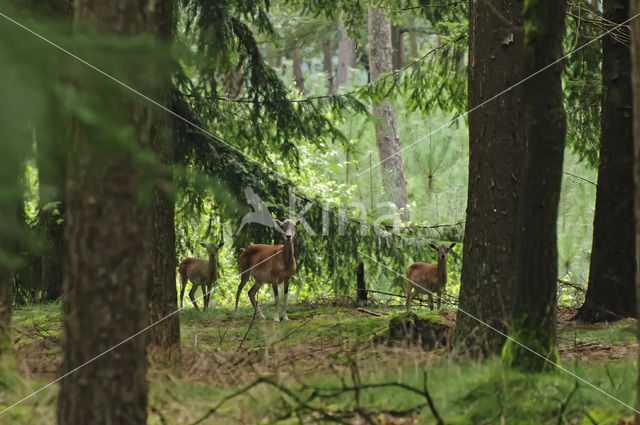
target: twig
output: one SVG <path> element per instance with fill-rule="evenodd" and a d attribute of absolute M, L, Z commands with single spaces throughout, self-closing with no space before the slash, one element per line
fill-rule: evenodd
<path fill-rule="evenodd" d="M 224 333 L 220 338 L 220 340 L 215 350 L 215 351 L 219 351 L 219 350 L 221 347 L 223 341 L 228 331 L 229 327 L 228 325 L 225 329 Z"/>
<path fill-rule="evenodd" d="M 358 311 L 369 314 L 375 316 L 380 317 L 386 315 L 380 313 L 371 311 L 361 308 L 357 308 Z"/>
<path fill-rule="evenodd" d="M 434 417 L 437 421 L 438 425 L 444 425 L 444 422 L 437 411 L 434 404 L 427 387 L 427 373 L 425 370 L 423 373 L 423 385 L 424 395 L 427 400 L 428 403 Z"/>
<path fill-rule="evenodd" d="M 243 338 L 236 351 L 238 353 L 241 348 L 248 335 L 248 334 L 252 327 L 254 323 L 256 315 L 256 311 L 255 310 L 252 319 L 248 328 Z"/>
<path fill-rule="evenodd" d="M 284 341 L 290 337 L 292 335 L 301 329 L 308 323 L 313 319 L 310 317 L 305 321 L 290 332 L 287 334 L 282 338 L 281 339 L 274 342 L 270 345 L 271 347 L 279 343 Z M 264 348 L 265 346 L 266 345 L 262 345 L 260 346 L 256 346 L 253 348 Z"/>
<path fill-rule="evenodd" d="M 597 187 L 597 183 L 594 182 L 585 178 L 565 171 L 563 171 L 563 173 L 570 176 L 583 181 L 591 184 Z"/>
<path fill-rule="evenodd" d="M 578 284 L 568 281 L 560 279 L 556 279 L 558 280 L 556 281 L 562 285 L 570 287 L 580 292 L 585 293 L 586 293 L 586 289 L 581 286 Z"/>
<path fill-rule="evenodd" d="M 573 389 L 563 403 L 562 403 L 558 419 L 558 425 L 562 425 L 564 414 L 569 403 L 571 399 L 577 391 L 579 387 L 579 382 L 575 380 L 575 384 Z"/>

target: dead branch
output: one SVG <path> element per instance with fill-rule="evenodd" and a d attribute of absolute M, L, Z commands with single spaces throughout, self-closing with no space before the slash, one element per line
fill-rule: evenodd
<path fill-rule="evenodd" d="M 378 317 L 384 316 L 387 314 L 384 314 L 367 310 L 362 308 L 357 308 L 358 311 L 372 315 Z"/>

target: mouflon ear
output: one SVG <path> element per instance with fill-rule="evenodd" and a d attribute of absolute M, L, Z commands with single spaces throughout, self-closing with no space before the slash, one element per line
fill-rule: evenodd
<path fill-rule="evenodd" d="M 283 223 L 280 221 L 274 218 L 273 220 L 276 225 L 281 228 L 283 227 Z"/>
<path fill-rule="evenodd" d="M 431 242 L 430 241 L 429 246 L 432 248 L 436 250 L 438 250 L 437 244 L 436 246 L 435 244 Z"/>
<path fill-rule="evenodd" d="M 303 219 L 299 218 L 295 221 L 295 224 L 296 226 L 300 224 L 302 220 Z"/>
<path fill-rule="evenodd" d="M 449 250 L 453 248 L 456 244 L 456 242 L 452 243 L 451 243 L 448 248 Z"/>

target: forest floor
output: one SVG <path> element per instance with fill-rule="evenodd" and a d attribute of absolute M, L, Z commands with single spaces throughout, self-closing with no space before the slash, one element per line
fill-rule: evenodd
<path fill-rule="evenodd" d="M 273 322 L 273 307 L 264 309 L 266 321 L 254 320 L 251 308 L 242 308 L 238 317 L 224 309 L 210 309 L 207 313 L 185 308 L 180 314 L 182 362 L 179 366 L 154 365 L 150 370 L 149 424 L 290 423 L 400 424 L 435 424 L 439 415 L 443 424 L 622 424 L 631 419 L 633 411 L 564 371 L 531 375 L 503 369 L 498 359 L 477 362 L 445 349 L 455 318 L 455 312 L 448 309 L 435 314 L 425 309 L 415 309 L 420 318 L 432 323 L 437 335 L 435 347 L 424 348 L 419 344 L 407 345 L 406 340 L 390 342 L 389 325 L 393 318 L 403 318 L 403 307 L 378 304 L 364 306 L 366 311 L 358 310 L 350 298 L 301 303 L 289 306 L 290 322 Z M 563 367 L 628 405 L 634 406 L 637 373 L 636 362 L 637 354 L 636 323 L 632 320 L 594 325 L 568 321 L 572 310 L 560 310 L 558 325 L 559 350 Z M 56 378 L 60 364 L 60 303 L 22 307 L 15 310 L 12 320 L 17 371 L 0 375 L 0 410 Z M 7 412 L 0 424 L 55 424 L 55 397 L 57 389 L 54 385 Z"/>

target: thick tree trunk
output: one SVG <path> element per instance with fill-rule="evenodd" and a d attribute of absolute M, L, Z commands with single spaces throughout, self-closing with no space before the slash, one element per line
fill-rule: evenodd
<path fill-rule="evenodd" d="M 558 361 L 556 342 L 557 245 L 557 226 L 558 206 L 561 186 L 566 127 L 566 115 L 563 106 L 560 63 L 527 81 L 524 86 L 524 120 L 528 149 L 517 216 L 516 261 L 516 289 L 513 325 L 509 332 L 510 337 L 552 361 Z M 555 0 L 526 0 L 524 8 L 524 23 L 525 33 L 524 46 L 525 58 L 524 75 L 530 75 L 561 57 L 566 3 Z M 552 367 L 542 359 L 508 339 L 503 350 L 504 364 L 530 371 L 539 371 Z"/>
<path fill-rule="evenodd" d="M 141 152 L 150 148 L 157 119 L 154 106 L 137 99 L 135 104 L 120 88 L 102 86 L 103 80 L 92 83 L 97 76 L 84 68 L 79 68 L 80 74 L 74 86 L 91 96 L 100 96 L 100 118 L 117 121 L 109 125 L 120 127 L 118 132 L 104 132 L 104 127 L 83 122 L 81 116 L 74 120 L 71 135 L 71 149 L 67 180 L 67 212 L 65 270 L 63 285 L 63 357 L 62 372 L 75 371 L 62 381 L 58 401 L 58 423 L 66 425 L 87 424 L 145 424 L 147 419 L 146 334 L 141 334 L 82 367 L 88 361 L 132 336 L 148 324 L 148 287 L 151 259 L 149 230 L 153 217 L 143 199 L 148 199 L 153 175 Z M 148 0 L 121 0 L 117 9 L 111 3 L 91 0 L 76 0 L 74 4 L 76 21 L 110 35 L 131 36 L 158 31 L 158 14 L 164 9 L 155 1 L 151 8 Z M 153 62 L 158 56 L 144 55 L 139 44 L 135 56 L 131 54 L 123 71 L 139 90 L 155 98 L 159 92 L 155 78 L 161 67 Z M 112 51 L 105 49 L 102 59 Z M 123 45 L 128 47 L 128 41 L 123 38 Z"/>
<path fill-rule="evenodd" d="M 635 19 L 630 22 L 631 30 L 631 56 L 632 68 L 633 114 L 634 152 L 634 181 L 635 185 L 634 198 L 635 240 L 636 266 L 640 265 L 640 20 Z M 636 305 L 637 311 L 640 311 L 640 272 L 636 267 L 635 283 L 636 281 Z M 634 16 L 640 13 L 640 0 L 631 0 L 630 16 Z M 637 381 L 636 411 L 640 411 L 640 372 Z M 636 413 L 635 423 L 640 425 L 640 413 Z M 640 322 L 638 323 L 638 337 L 640 340 Z"/>
<path fill-rule="evenodd" d="M 151 269 L 149 285 L 149 310 L 151 324 L 175 312 L 177 307 L 175 233 L 175 202 L 172 195 L 172 165 L 175 159 L 172 128 L 170 118 L 165 115 L 164 120 L 157 120 L 152 141 L 152 148 L 155 153 L 157 162 L 166 168 L 155 185 L 152 203 L 151 242 Z M 177 362 L 180 358 L 180 337 L 179 316 L 175 314 L 149 329 L 149 348 L 152 358 L 157 361 Z M 174 25 L 172 0 L 157 0 L 158 8 L 158 34 L 163 41 L 170 42 Z M 164 78 L 159 75 L 159 81 L 164 81 L 162 92 L 163 104 L 168 105 L 172 104 L 172 92 L 169 74 Z"/>
<path fill-rule="evenodd" d="M 516 220 L 519 189 L 526 153 L 522 104 L 523 89 L 518 87 L 502 95 L 499 101 L 491 102 L 469 114 L 469 137 L 470 149 L 468 195 L 462 268 L 462 278 L 459 302 L 460 308 L 503 332 L 507 332 L 515 286 L 515 246 Z M 471 1 L 469 15 L 469 57 L 468 78 L 469 108 L 473 108 L 519 81 L 523 76 L 524 57 L 522 29 L 522 14 L 523 1 L 504 2 L 497 0 Z M 487 355 L 499 353 L 504 342 L 502 336 L 467 315 L 458 314 L 453 342 L 471 355 Z M 510 34 L 514 34 L 512 43 L 504 46 L 503 42 Z M 500 10 L 500 16 L 494 12 Z"/>
<path fill-rule="evenodd" d="M 376 127 L 376 139 L 381 165 L 383 186 L 386 198 L 400 209 L 402 220 L 408 220 L 406 180 L 404 172 L 402 157 L 400 153 L 401 147 L 398 132 L 395 110 L 389 101 L 373 105 L 373 113 L 382 123 Z M 369 47 L 370 51 L 369 62 L 372 82 L 377 81 L 381 75 L 392 71 L 391 25 L 384 15 L 384 8 L 369 8 Z"/>
<path fill-rule="evenodd" d="M 338 54 L 338 62 L 336 78 L 336 89 L 348 83 L 349 79 L 349 71 L 351 67 L 355 66 L 355 45 L 354 41 L 348 39 L 342 20 L 340 20 L 338 29 L 339 31 Z"/>
<path fill-rule="evenodd" d="M 323 44 L 323 62 L 324 72 L 326 73 L 327 77 L 328 94 L 330 95 L 334 93 L 334 85 L 332 55 L 331 41 L 327 39 Z"/>
<path fill-rule="evenodd" d="M 589 322 L 609 321 L 627 317 L 635 317 L 635 242 L 633 232 L 633 132 L 630 48 L 609 36 L 605 36 L 603 43 L 602 84 L 603 89 L 599 168 L 589 280 L 585 302 L 574 318 Z M 629 0 L 604 0 L 604 17 L 612 22 L 621 23 L 627 20 L 629 15 Z"/>

